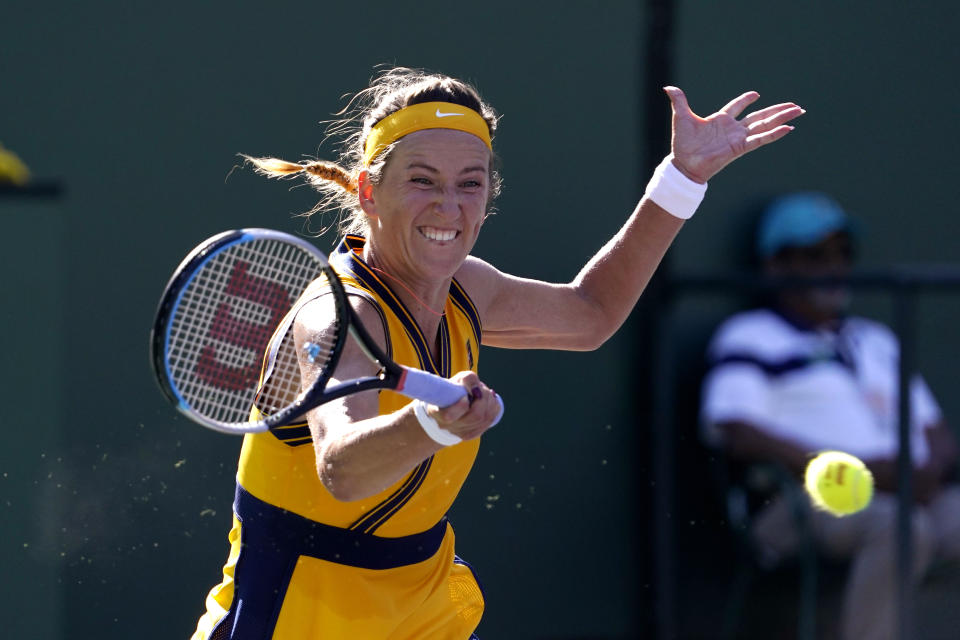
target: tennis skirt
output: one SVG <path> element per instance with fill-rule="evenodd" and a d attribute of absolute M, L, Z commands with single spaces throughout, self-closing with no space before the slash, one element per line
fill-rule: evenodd
<path fill-rule="evenodd" d="M 347 639 L 392 640 L 422 639 L 463 640 L 471 638 L 484 610 L 484 595 L 471 567 L 454 555 L 454 532 L 445 519 L 426 532 L 400 538 L 384 538 L 323 525 L 261 501 L 238 485 L 230 539 L 231 550 L 223 571 L 223 581 L 209 592 L 204 613 L 191 640 Z"/>

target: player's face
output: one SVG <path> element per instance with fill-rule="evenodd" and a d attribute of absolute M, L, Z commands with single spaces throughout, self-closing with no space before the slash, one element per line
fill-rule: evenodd
<path fill-rule="evenodd" d="M 413 133 L 403 138 L 392 151 L 380 183 L 372 188 L 370 206 L 365 207 L 370 218 L 370 243 L 377 253 L 377 259 L 393 270 L 395 275 L 432 280 L 448 278 L 454 274 L 474 246 L 486 214 L 489 185 L 490 151 L 480 139 L 468 133 L 454 130 L 432 129 Z"/>

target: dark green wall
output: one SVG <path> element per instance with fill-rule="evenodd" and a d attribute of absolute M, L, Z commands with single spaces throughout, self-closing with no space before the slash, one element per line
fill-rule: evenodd
<path fill-rule="evenodd" d="M 227 178 L 240 153 L 330 157 L 319 122 L 344 105 L 340 96 L 363 87 L 378 62 L 423 66 L 473 80 L 503 115 L 498 143 L 506 181 L 499 214 L 487 224 L 476 253 L 514 274 L 567 280 L 619 225 L 643 189 L 642 166 L 666 152 L 665 139 L 638 146 L 644 91 L 643 2 L 491 3 L 471 7 L 430 0 L 416 3 L 198 3 L 180 6 L 140 2 L 95 4 L 23 3 L 4 8 L 0 29 L 0 141 L 20 154 L 39 177 L 62 177 L 68 190 L 61 200 L 0 199 L 0 217 L 9 238 L 3 259 L 6 446 L 0 449 L 0 615 L 15 625 L 12 637 L 188 637 L 224 561 L 238 440 L 205 431 L 176 416 L 154 387 L 147 358 L 147 337 L 156 299 L 174 265 L 200 239 L 226 228 L 263 225 L 296 232 L 301 222 L 291 216 L 312 206 L 311 192 L 236 171 Z M 953 260 L 955 104 L 956 20 L 941 1 L 916 10 L 794 5 L 693 3 L 678 5 L 676 84 L 686 89 L 694 109 L 706 114 L 743 89 L 756 88 L 767 102 L 794 98 L 810 111 L 788 141 L 736 165 L 713 183 L 706 203 L 671 255 L 677 271 L 712 271 L 741 265 L 742 203 L 784 188 L 827 188 L 868 220 L 867 262 Z M 634 414 L 630 356 L 637 342 L 628 329 L 591 354 L 485 351 L 481 372 L 507 401 L 507 419 L 485 438 L 477 465 L 452 514 L 460 553 L 477 567 L 487 591 L 488 609 L 479 632 L 485 638 L 634 637 L 650 630 L 650 468 L 645 427 Z M 950 353 L 957 353 L 955 298 L 945 296 L 924 308 L 921 361 L 950 414 L 960 410 L 950 388 Z M 679 317 L 687 378 L 706 332 L 730 303 L 685 303 Z M 570 384 L 584 395 L 573 401 Z"/>

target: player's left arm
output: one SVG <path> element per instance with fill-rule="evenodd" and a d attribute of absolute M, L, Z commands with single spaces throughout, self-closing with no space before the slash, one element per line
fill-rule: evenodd
<path fill-rule="evenodd" d="M 588 350 L 598 347 L 619 328 L 635 305 L 683 223 L 645 196 L 617 234 L 594 255 L 570 283 L 556 284 L 507 275 L 480 260 L 468 259 L 456 276 L 464 282 L 478 306 L 484 326 L 484 344 L 509 348 L 541 348 Z M 777 104 L 738 118 L 745 109 L 759 97 L 756 92 L 744 93 L 711 116 L 702 119 L 691 110 L 682 91 L 674 87 L 666 87 L 673 108 L 672 131 L 672 164 L 689 180 L 702 185 L 736 158 L 781 138 L 794 128 L 786 123 L 804 113 L 803 109 L 792 103 Z"/>
<path fill-rule="evenodd" d="M 547 282 L 510 275 L 479 259 L 469 257 L 457 275 L 476 302 L 483 324 L 483 341 L 485 345 L 507 348 L 535 348 L 583 351 L 598 348 L 619 328 L 635 304 L 682 224 L 682 220 L 670 215 L 648 200 L 640 204 L 625 227 L 589 262 L 572 282 L 564 284 Z"/>

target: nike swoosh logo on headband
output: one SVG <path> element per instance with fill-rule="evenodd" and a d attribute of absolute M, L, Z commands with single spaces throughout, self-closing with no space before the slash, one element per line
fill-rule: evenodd
<path fill-rule="evenodd" d="M 438 107 L 434 115 L 438 118 L 453 116 L 462 116 L 466 114 L 453 112 L 445 113 L 441 112 Z"/>

